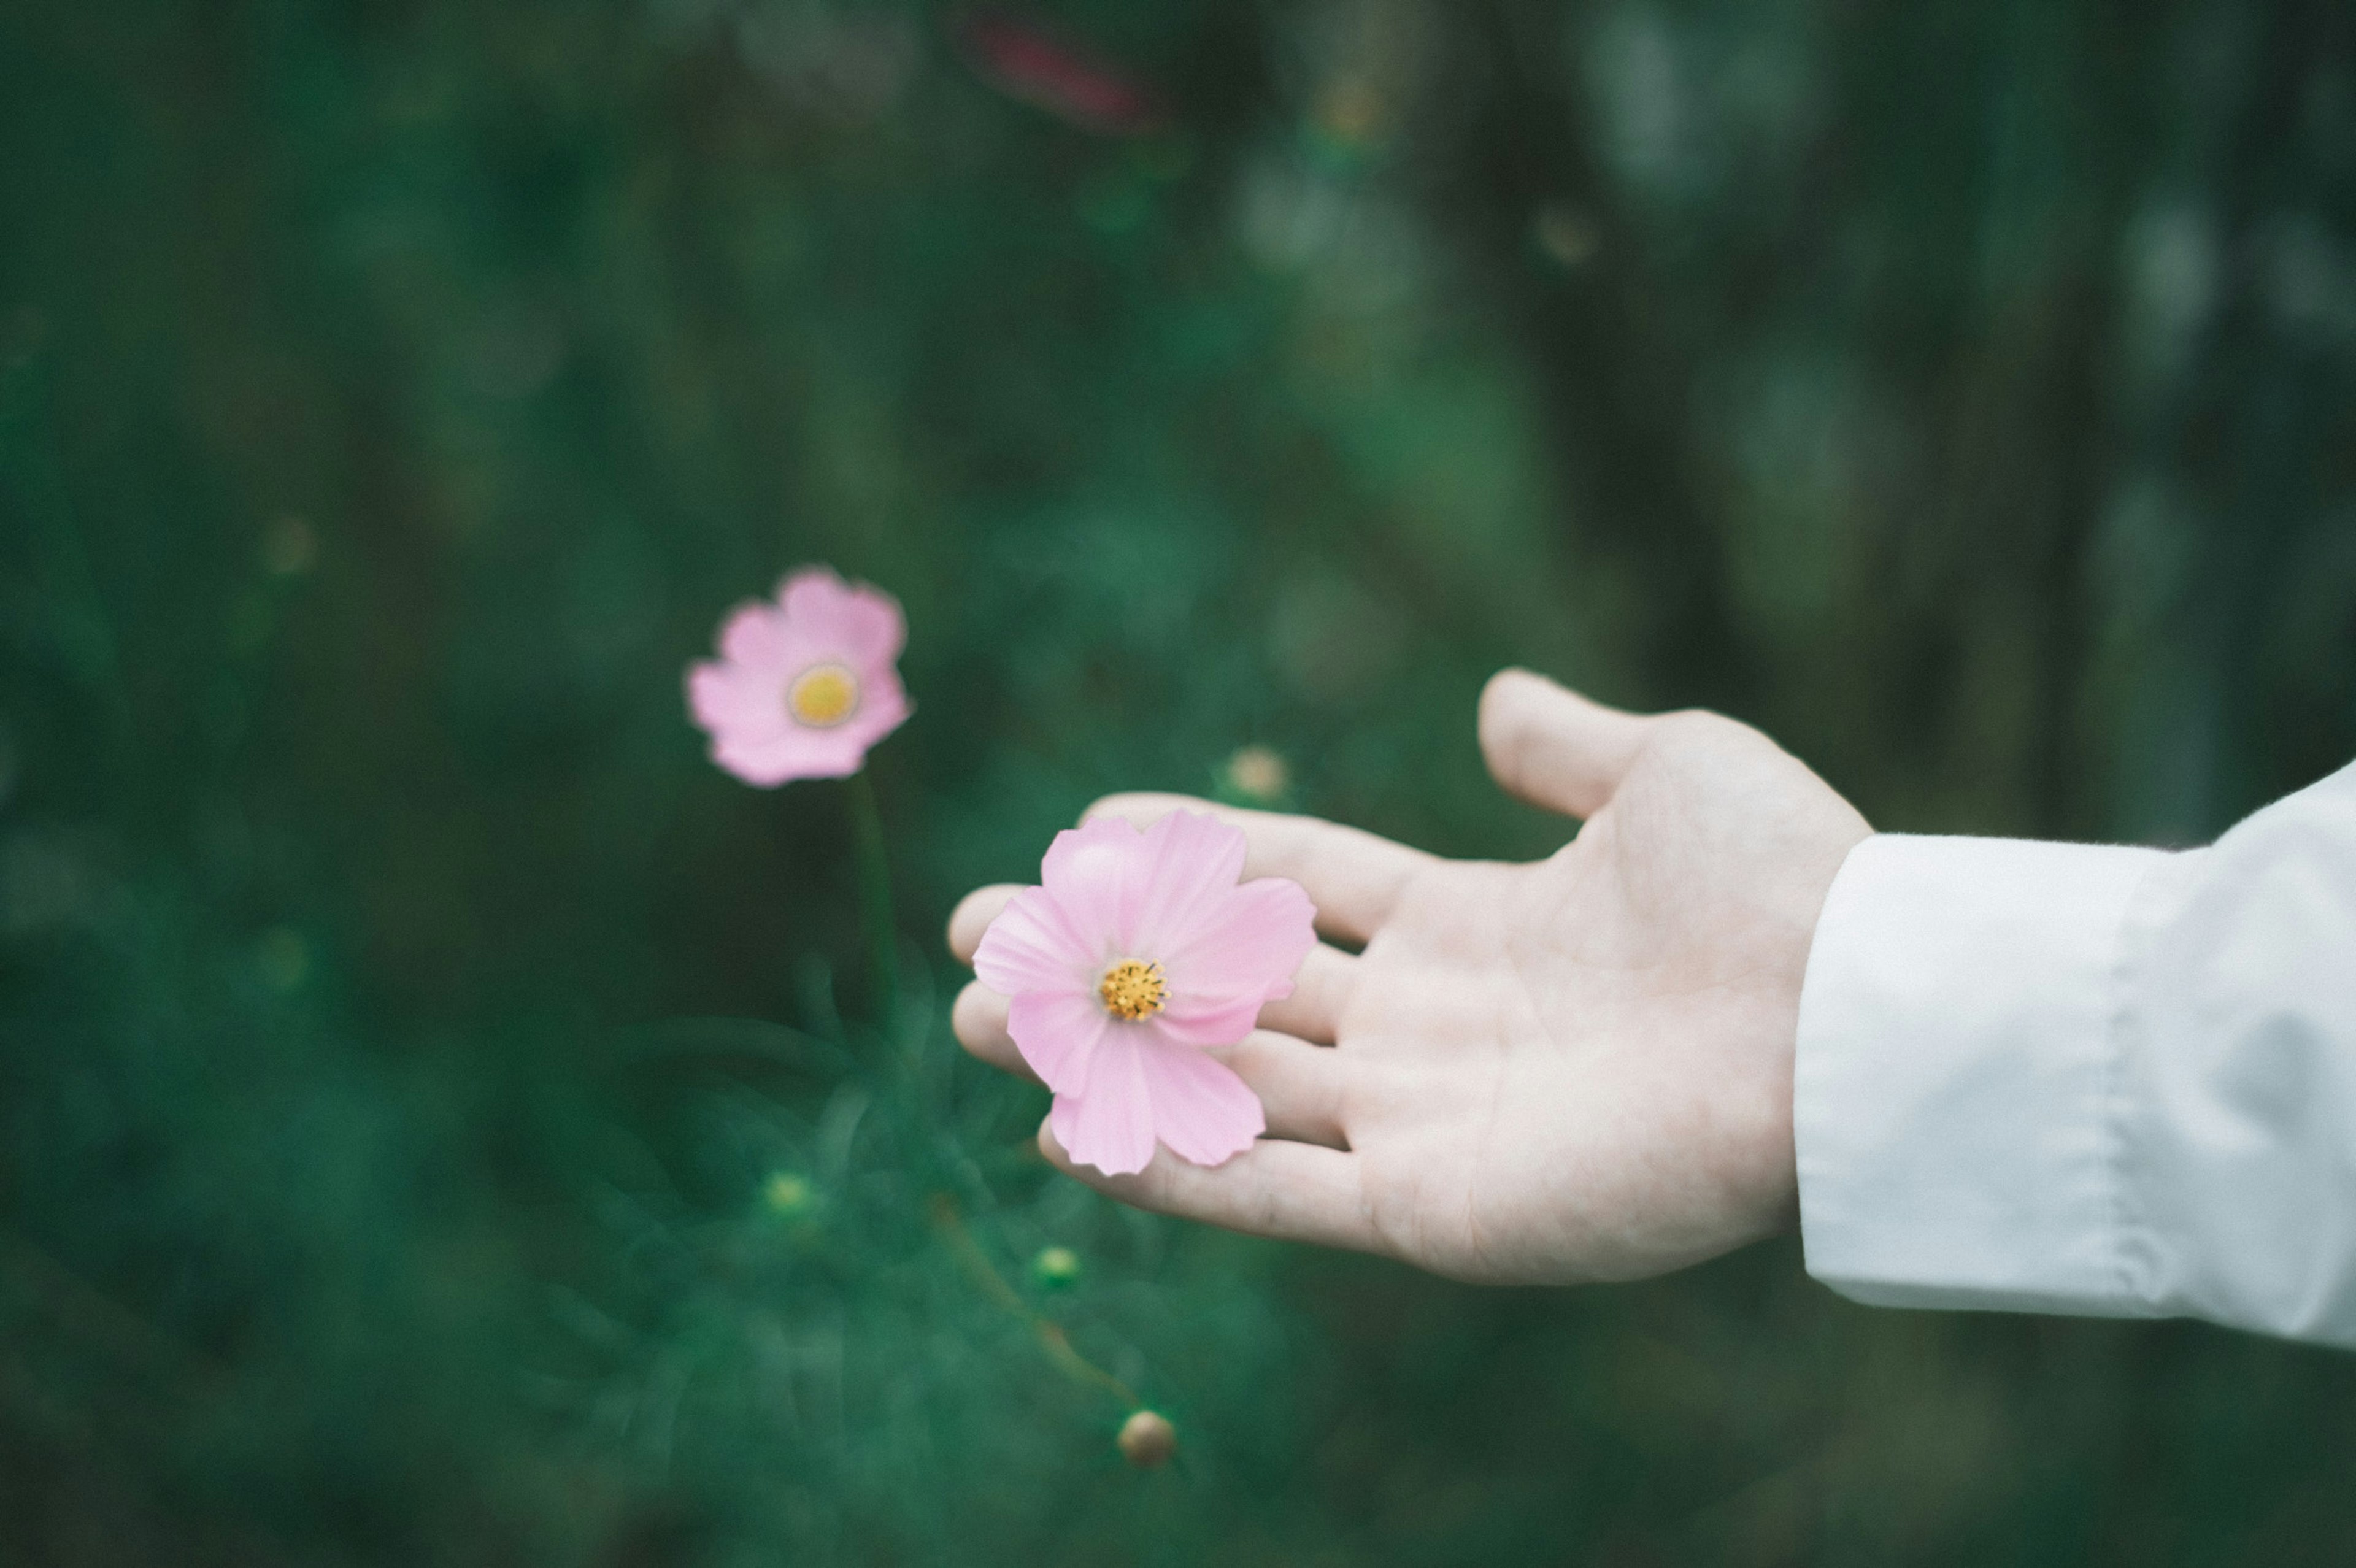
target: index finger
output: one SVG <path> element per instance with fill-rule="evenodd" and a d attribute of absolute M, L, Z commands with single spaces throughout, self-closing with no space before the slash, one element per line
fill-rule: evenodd
<path fill-rule="evenodd" d="M 1115 814 L 1141 827 L 1178 809 L 1208 814 L 1243 830 L 1248 841 L 1244 877 L 1283 877 L 1301 884 L 1316 908 L 1316 927 L 1323 933 L 1363 944 L 1387 921 L 1412 876 L 1436 862 L 1436 857 L 1366 832 L 1312 817 L 1237 808 L 1178 795 L 1138 793 L 1108 795 L 1088 807 L 1083 819 Z"/>
<path fill-rule="evenodd" d="M 1015 884 L 992 884 L 976 890 L 965 896 L 954 909 L 947 928 L 947 943 L 954 957 L 969 967 L 983 936 L 992 922 L 1022 888 Z"/>

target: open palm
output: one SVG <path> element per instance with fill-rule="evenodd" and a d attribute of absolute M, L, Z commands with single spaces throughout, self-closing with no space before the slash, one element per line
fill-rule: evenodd
<path fill-rule="evenodd" d="M 1866 822 L 1814 773 L 1755 731 L 1708 713 L 1642 717 L 1601 707 L 1537 677 L 1508 670 L 1483 695 L 1480 737 L 1494 776 L 1523 799 L 1585 820 L 1575 840 L 1535 864 L 1452 861 L 1317 819 L 1227 809 L 1173 795 L 1118 795 L 1091 807 L 1143 824 L 1179 807 L 1216 811 L 1248 835 L 1248 875 L 1293 878 L 1316 901 L 1321 933 L 1363 951 L 1322 944 L 1302 966 L 1293 997 L 1267 1005 L 1253 1036 L 1218 1052 L 1260 1095 L 1269 1134 L 1243 1156 L 1205 1169 L 1161 1150 L 1142 1173 L 1113 1179 L 1067 1161 L 1043 1126 L 1042 1148 L 1069 1173 L 1137 1205 L 1249 1232 L 1381 1252 L 1459 1277 L 1507 1283 L 1636 1277 L 1696 1262 L 1787 1225 L 1796 1207 L 1791 1119 L 1793 1051 L 1805 957 L 1826 890 Z M 966 1047 L 1008 1071 L 1025 1072 L 1006 1029 L 1006 1001 L 976 982 L 958 998 L 954 1023 Z M 965 961 L 1012 889 L 990 887 L 969 896 L 951 921 L 950 946 Z"/>

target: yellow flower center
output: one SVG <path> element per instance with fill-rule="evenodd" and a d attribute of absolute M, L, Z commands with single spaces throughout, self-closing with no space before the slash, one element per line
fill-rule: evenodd
<path fill-rule="evenodd" d="M 787 708 L 795 721 L 809 728 L 830 728 L 843 722 L 857 709 L 861 692 L 856 676 L 843 665 L 829 663 L 812 667 L 797 677 L 787 688 Z"/>
<path fill-rule="evenodd" d="M 1100 981 L 1099 994 L 1106 1009 L 1116 1017 L 1131 1021 L 1141 1020 L 1162 1010 L 1167 992 L 1165 975 L 1159 964 L 1125 959 L 1108 968 Z"/>

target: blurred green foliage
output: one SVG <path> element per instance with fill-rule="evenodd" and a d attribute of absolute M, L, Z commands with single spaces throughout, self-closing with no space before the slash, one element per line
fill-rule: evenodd
<path fill-rule="evenodd" d="M 1717 704 L 1770 729 L 1888 827 L 2194 840 L 2356 753 L 2356 28 L 2337 4 L 1349 0 L 1057 5 L 1014 21 L 1159 97 L 1158 129 L 1103 134 L 992 64 L 954 12 L 886 0 L 14 2 L 0 21 L 0 1559 L 54 1563 L 2331 1563 L 2356 1553 L 2356 1365 L 2202 1328 L 1865 1312 L 1808 1283 L 1788 1242 L 1639 1288 L 1488 1292 L 1140 1217 L 1053 1178 L 1027 1149 L 1041 1097 L 965 1061 L 947 1036 L 939 921 L 965 886 L 1026 875 L 1051 832 L 1107 787 L 1259 788 L 1273 752 L 1290 802 L 1458 854 L 1540 854 L 1569 830 L 1494 796 L 1470 742 L 1480 679 L 1518 660 L 1631 704 Z M 841 790 L 747 791 L 704 763 L 678 684 L 725 607 L 809 560 L 884 584 L 907 604 L 916 720 L 875 755 L 903 909 L 903 1023 L 882 1028 L 862 965 Z M 1140 1474 L 1112 1448 L 1123 1402 L 1056 1369 L 1032 1314 L 1179 1424 L 1178 1462 Z"/>

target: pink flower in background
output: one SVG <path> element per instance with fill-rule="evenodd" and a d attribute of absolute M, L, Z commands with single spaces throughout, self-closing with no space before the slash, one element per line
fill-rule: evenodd
<path fill-rule="evenodd" d="M 983 983 L 1011 998 L 1010 1031 L 1023 1059 L 1055 1094 L 1049 1123 L 1071 1158 L 1116 1176 L 1143 1169 L 1159 1141 L 1197 1165 L 1215 1165 L 1250 1147 L 1266 1125 L 1258 1098 L 1232 1070 L 1200 1049 L 1239 1042 L 1254 1027 L 1261 1004 L 1290 994 L 1293 975 L 1314 944 L 1312 903 L 1299 884 L 1275 878 L 1238 884 L 1247 849 L 1244 833 L 1208 816 L 1177 811 L 1141 832 L 1120 818 L 1102 817 L 1059 834 L 1043 861 L 1043 885 L 1020 891 L 984 933 L 974 964 Z"/>
<path fill-rule="evenodd" d="M 894 666 L 905 636 L 905 623 L 896 600 L 867 584 L 847 584 L 827 568 L 797 571 L 781 583 L 775 603 L 748 603 L 733 612 L 720 631 L 718 662 L 697 662 L 687 674 L 688 699 L 695 721 L 710 734 L 712 762 L 748 784 L 770 787 L 795 779 L 848 776 L 860 770 L 868 750 L 905 721 L 911 710 Z"/>
<path fill-rule="evenodd" d="M 1032 104 L 1082 130 L 1107 135 L 1139 135 L 1162 128 L 1162 116 L 1151 92 L 1123 70 L 1084 49 L 1059 39 L 1034 24 L 1000 10 L 986 10 L 968 16 L 957 27 L 957 35 L 976 71 L 1009 96 Z"/>

